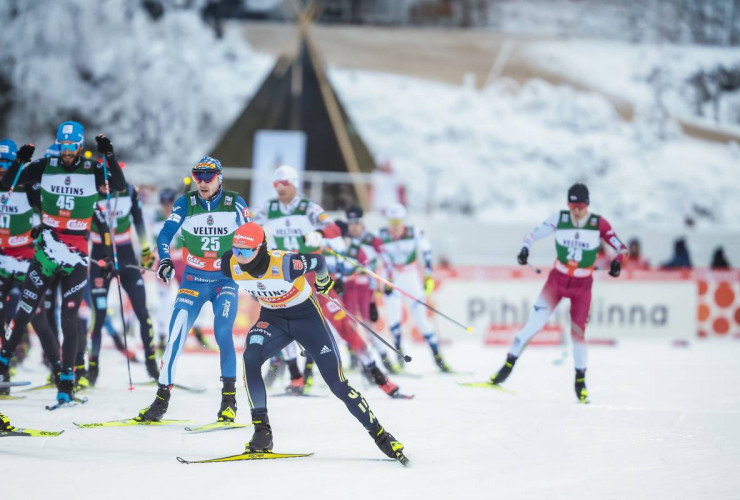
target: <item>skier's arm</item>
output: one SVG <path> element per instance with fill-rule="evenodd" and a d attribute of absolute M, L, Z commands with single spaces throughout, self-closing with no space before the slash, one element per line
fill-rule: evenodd
<path fill-rule="evenodd" d="M 251 213 L 251 221 L 263 226 L 266 224 L 270 201 L 264 203 L 255 211 Z"/>
<path fill-rule="evenodd" d="M 175 201 L 172 211 L 168 219 L 165 221 L 157 239 L 157 247 L 160 259 L 170 259 L 170 244 L 173 238 L 184 222 L 187 212 L 187 195 L 183 195 Z"/>
<path fill-rule="evenodd" d="M 249 208 L 245 200 L 239 195 L 236 200 L 237 216 L 237 223 L 240 227 L 243 224 L 251 221 Z"/>
<path fill-rule="evenodd" d="M 526 235 L 522 244 L 523 247 L 529 249 L 534 242 L 547 236 L 554 233 L 557 226 L 560 213 L 558 212 L 549 217 Z"/>
<path fill-rule="evenodd" d="M 286 254 L 283 258 L 283 275 L 289 281 L 293 281 L 299 277 L 311 272 L 315 272 L 316 281 L 325 281 L 329 276 L 325 258 L 319 254 Z"/>
<path fill-rule="evenodd" d="M 341 231 L 340 229 L 323 209 L 323 208 L 314 202 L 310 202 L 307 215 L 314 229 L 322 234 L 324 238 L 330 239 L 341 236 Z"/>
<path fill-rule="evenodd" d="M 417 230 L 416 235 L 416 242 L 418 254 L 422 259 L 426 275 L 430 275 L 432 272 L 432 253 L 431 246 L 423 231 L 421 230 Z"/>
<path fill-rule="evenodd" d="M 16 185 L 22 185 L 40 183 L 41 181 L 45 163 L 44 159 L 39 159 L 27 164 L 21 171 Z M 21 160 L 15 159 L 0 181 L 0 187 L 7 190 L 12 186 L 18 172 L 21 167 Z"/>
<path fill-rule="evenodd" d="M 150 241 L 143 215 L 142 205 L 138 194 L 138 190 L 132 185 L 129 187 L 132 204 L 131 214 L 138 238 L 140 248 L 143 253 L 150 249 Z"/>
<path fill-rule="evenodd" d="M 610 224 L 605 218 L 601 217 L 599 225 L 600 237 L 611 247 L 617 252 L 617 256 L 615 259 L 621 264 L 627 252 L 627 248 L 617 236 Z"/>

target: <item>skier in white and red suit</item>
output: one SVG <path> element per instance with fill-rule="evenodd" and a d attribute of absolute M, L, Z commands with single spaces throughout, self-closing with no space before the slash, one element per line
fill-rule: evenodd
<path fill-rule="evenodd" d="M 536 301 L 526 324 L 517 334 L 509 350 L 505 364 L 490 380 L 491 385 L 503 384 L 511 372 L 516 361 L 532 338 L 541 330 L 562 298 L 570 298 L 571 331 L 575 370 L 575 389 L 577 398 L 582 402 L 588 402 L 585 378 L 587 363 L 587 351 L 585 339 L 585 331 L 590 309 L 595 262 L 602 240 L 616 251 L 616 258 L 610 262 L 609 276 L 619 277 L 626 248 L 616 235 L 608 221 L 601 216 L 589 212 L 589 192 L 584 184 L 576 183 L 568 191 L 568 209 L 557 212 L 531 231 L 525 238 L 517 259 L 520 265 L 527 265 L 530 247 L 537 240 L 554 233 L 557 257 L 543 289 Z"/>

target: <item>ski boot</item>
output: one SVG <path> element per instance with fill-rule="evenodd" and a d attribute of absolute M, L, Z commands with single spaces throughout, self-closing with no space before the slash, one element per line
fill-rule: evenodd
<path fill-rule="evenodd" d="M 578 399 L 581 403 L 589 403 L 590 401 L 588 396 L 588 392 L 586 388 L 585 379 L 585 373 L 586 369 L 576 369 L 575 382 L 575 389 L 576 395 Z"/>
<path fill-rule="evenodd" d="M 434 356 L 435 363 L 443 373 L 451 373 L 452 371 L 445 361 L 444 360 L 442 356 L 438 351 Z"/>
<path fill-rule="evenodd" d="M 90 383 L 87 377 L 87 371 L 84 363 L 75 367 L 75 393 L 86 389 L 90 387 Z"/>
<path fill-rule="evenodd" d="M 386 370 L 390 373 L 394 374 L 399 372 L 398 366 L 393 364 L 390 359 L 390 358 L 387 353 L 383 352 L 380 356 L 383 364 Z"/>
<path fill-rule="evenodd" d="M 56 398 L 58 403 L 66 404 L 72 402 L 74 398 L 75 374 L 70 368 L 60 374 L 57 384 L 58 392 Z"/>
<path fill-rule="evenodd" d="M 252 423 L 254 427 L 254 432 L 251 440 L 247 444 L 245 448 L 245 453 L 268 453 L 272 451 L 273 445 L 271 426 L 270 425 L 266 410 L 258 411 L 252 410 Z"/>
<path fill-rule="evenodd" d="M 498 385 L 502 383 L 507 379 L 511 372 L 518 357 L 508 353 L 506 362 L 496 374 L 490 377 L 489 382 L 493 385 Z"/>
<path fill-rule="evenodd" d="M 408 460 L 403 453 L 404 448 L 403 444 L 398 441 L 377 422 L 369 429 L 369 434 L 374 440 L 379 449 L 388 457 L 398 460 L 404 465 L 408 464 Z"/>
<path fill-rule="evenodd" d="M 149 376 L 155 380 L 157 380 L 160 374 L 155 355 L 154 353 L 150 353 L 152 354 L 146 355 L 145 362 L 146 369 Z"/>
<path fill-rule="evenodd" d="M 9 432 L 14 431 L 15 427 L 10 423 L 10 418 L 5 415 L 0 413 L 0 431 Z"/>
<path fill-rule="evenodd" d="M 273 385 L 275 381 L 280 375 L 285 368 L 285 364 L 281 358 L 277 356 L 275 356 L 270 359 L 268 369 L 264 377 L 264 382 L 266 387 L 269 388 Z"/>
<path fill-rule="evenodd" d="M 88 362 L 87 378 L 90 386 L 94 387 L 97 381 L 99 374 L 99 358 L 92 356 Z"/>
<path fill-rule="evenodd" d="M 298 378 L 292 379 L 291 378 L 290 385 L 286 387 L 286 392 L 289 394 L 299 396 L 304 393 L 305 382 L 302 376 Z"/>
<path fill-rule="evenodd" d="M 373 361 L 373 363 L 367 367 L 368 370 L 372 377 L 372 382 L 378 386 L 387 394 L 391 397 L 395 398 L 399 391 L 399 387 L 390 381 L 382 372 L 376 365 Z"/>
<path fill-rule="evenodd" d="M 235 419 L 237 407 L 235 394 L 236 394 L 235 384 L 236 380 L 235 378 L 226 378 L 222 377 L 222 397 L 220 409 L 217 415 L 219 422 L 233 422 Z"/>
<path fill-rule="evenodd" d="M 304 368 L 303 378 L 305 382 L 304 385 L 304 392 L 308 392 L 314 383 L 313 370 L 314 363 L 312 359 L 308 359 Z"/>
<path fill-rule="evenodd" d="M 139 421 L 153 421 L 155 422 L 161 420 L 167 410 L 170 397 L 171 386 L 169 386 L 158 384 L 158 389 L 153 403 L 139 412 L 138 416 L 133 419 Z"/>
<path fill-rule="evenodd" d="M 0 382 L 10 382 L 10 355 L 3 351 L 0 354 Z M 6 388 L 0 388 L 0 395 L 10 395 L 10 387 Z"/>

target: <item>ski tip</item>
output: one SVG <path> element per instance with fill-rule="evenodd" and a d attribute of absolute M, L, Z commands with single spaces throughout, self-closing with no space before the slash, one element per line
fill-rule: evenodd
<path fill-rule="evenodd" d="M 187 464 L 191 463 L 190 462 L 186 460 L 181 457 L 176 457 L 176 458 L 179 463 Z"/>

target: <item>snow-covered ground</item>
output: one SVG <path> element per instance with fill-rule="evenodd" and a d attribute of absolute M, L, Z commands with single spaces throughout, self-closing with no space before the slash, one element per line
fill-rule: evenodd
<path fill-rule="evenodd" d="M 573 40 L 565 41 L 549 40 L 545 42 L 529 42 L 522 48 L 523 55 L 547 71 L 629 102 L 640 112 L 655 105 L 658 92 L 667 109 L 675 118 L 734 133 L 740 133 L 740 90 L 725 92 L 719 100 L 716 117 L 711 99 L 699 104 L 703 116 L 697 115 L 696 90 L 688 81 L 699 71 L 710 72 L 720 66 L 737 70 L 740 66 L 740 48 L 665 44 L 631 44 L 626 42 L 591 40 Z M 716 92 L 716 82 L 709 82 L 709 91 Z"/>
<path fill-rule="evenodd" d="M 71 424 L 132 417 L 154 397 L 152 387 L 127 391 L 125 361 L 116 351 L 103 349 L 101 376 L 86 405 L 47 413 L 42 407 L 54 400 L 54 391 L 31 392 L 25 400 L 2 401 L 2 409 L 17 426 L 66 431 L 57 438 L 9 438 L 0 440 L 3 498 L 73 497 L 78 498 L 220 498 L 285 495 L 291 498 L 354 498 L 358 499 L 461 498 L 469 499 L 518 498 L 736 498 L 740 482 L 740 433 L 737 428 L 740 404 L 739 342 L 698 342 L 685 349 L 647 341 L 622 342 L 616 347 L 591 347 L 588 384 L 594 402 L 586 407 L 575 402 L 571 360 L 559 366 L 560 348 L 531 347 L 521 359 L 506 386 L 516 394 L 457 386 L 456 380 L 485 380 L 505 358 L 504 348 L 485 348 L 456 336 L 445 350 L 453 368 L 472 371 L 471 375 L 444 375 L 436 373 L 425 345 L 413 345 L 411 371 L 424 374 L 423 378 L 395 377 L 404 391 L 417 394 L 412 401 L 390 400 L 377 389 L 366 387 L 356 372 L 347 377 L 365 396 L 381 422 L 405 444 L 411 468 L 386 460 L 341 403 L 332 398 L 268 398 L 276 452 L 315 452 L 314 457 L 290 460 L 220 464 L 182 465 L 175 458 L 197 459 L 239 453 L 251 436 L 251 428 L 187 436 L 182 426 L 78 429 Z M 212 422 L 219 403 L 218 356 L 186 353 L 179 364 L 178 382 L 208 387 L 204 395 L 174 391 L 167 417 Z M 42 382 L 46 373 L 34 362 L 16 378 Z M 250 421 L 245 390 L 238 390 L 238 422 Z M 134 380 L 146 379 L 142 365 L 133 365 Z M 331 394 L 320 384 L 313 390 L 317 394 Z"/>

